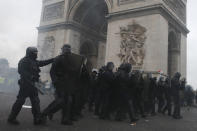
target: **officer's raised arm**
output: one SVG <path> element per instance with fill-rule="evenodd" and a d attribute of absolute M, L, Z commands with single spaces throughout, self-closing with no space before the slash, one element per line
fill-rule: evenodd
<path fill-rule="evenodd" d="M 45 66 L 49 64 L 53 63 L 54 59 L 54 58 L 46 60 L 38 61 L 38 66 L 41 67 Z"/>

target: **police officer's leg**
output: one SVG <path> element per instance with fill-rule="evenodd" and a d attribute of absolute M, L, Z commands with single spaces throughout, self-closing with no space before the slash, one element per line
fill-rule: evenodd
<path fill-rule="evenodd" d="M 56 99 L 45 109 L 44 108 L 43 114 L 48 115 L 49 115 L 53 114 L 57 112 L 61 109 L 63 104 L 65 103 L 62 101 L 65 101 L 60 98 L 58 98 Z"/>
<path fill-rule="evenodd" d="M 111 94 L 108 92 L 105 99 L 104 106 L 104 119 L 110 119 L 110 114 L 111 105 L 111 101 L 110 97 L 111 99 Z"/>
<path fill-rule="evenodd" d="M 168 108 L 168 97 L 166 93 L 165 96 L 166 99 L 164 103 L 165 103 L 162 109 L 162 113 L 165 114 Z"/>
<path fill-rule="evenodd" d="M 141 95 L 138 96 L 138 101 L 137 105 L 141 115 L 143 118 L 146 117 L 144 110 L 144 101 L 141 97 Z"/>
<path fill-rule="evenodd" d="M 83 115 L 81 114 L 82 108 L 80 108 L 78 109 L 79 106 L 77 102 L 77 97 L 75 93 L 74 92 L 72 96 L 71 94 L 71 101 L 70 99 L 71 103 L 71 111 L 70 115 L 71 113 L 70 118 L 72 121 L 78 121 L 79 116 Z"/>
<path fill-rule="evenodd" d="M 177 100 L 177 119 L 181 119 L 182 118 L 181 113 L 181 102 L 179 94 L 178 93 Z"/>
<path fill-rule="evenodd" d="M 68 93 L 65 97 L 65 103 L 62 110 L 62 119 L 61 123 L 64 125 L 72 125 L 73 124 L 71 120 L 71 116 L 72 104 L 72 96 L 69 94 Z"/>
<path fill-rule="evenodd" d="M 172 108 L 171 96 L 169 96 L 167 100 L 167 103 L 168 115 L 171 116 Z"/>
<path fill-rule="evenodd" d="M 12 108 L 11 113 L 9 116 L 8 121 L 9 123 L 14 124 L 19 124 L 19 123 L 16 119 L 16 118 L 21 110 L 24 103 L 25 103 L 26 97 L 24 94 L 24 91 L 22 91 L 21 88 L 17 97 L 17 99 Z"/>
<path fill-rule="evenodd" d="M 173 117 L 176 119 L 178 115 L 179 105 L 179 98 L 177 97 L 179 97 L 177 93 L 174 95 L 174 108 Z"/>
<path fill-rule="evenodd" d="M 108 103 L 108 97 L 107 99 L 108 95 L 105 90 L 105 92 L 104 93 L 104 90 L 101 98 L 102 98 L 101 102 L 102 100 L 101 105 L 101 112 L 100 117 L 101 119 L 105 119 L 105 114 L 107 113 L 105 113 L 107 109 L 106 108 L 106 107 Z"/>
<path fill-rule="evenodd" d="M 133 105 L 133 101 L 132 100 L 127 98 L 126 101 L 127 99 L 126 103 L 127 101 L 127 108 L 130 119 L 131 122 L 136 122 L 138 120 L 135 116 L 135 114 Z"/>
<path fill-rule="evenodd" d="M 99 116 L 100 115 L 100 111 L 101 99 L 101 95 L 99 90 L 97 90 L 95 100 L 95 109 L 94 114 Z"/>
<path fill-rule="evenodd" d="M 163 97 L 161 95 L 159 99 L 159 103 L 158 112 L 161 113 L 162 113 L 162 110 L 164 106 L 165 102 Z"/>
<path fill-rule="evenodd" d="M 65 104 L 64 93 L 57 93 L 56 91 L 56 96 L 55 100 L 51 103 L 50 103 L 48 107 L 44 109 L 41 116 L 44 123 L 45 121 L 47 116 L 51 116 L 50 115 L 55 113 L 59 111 L 59 110 L 63 108 L 64 105 L 65 107 Z"/>
<path fill-rule="evenodd" d="M 156 115 L 155 108 L 155 101 L 156 97 L 157 96 L 153 95 L 151 97 L 151 114 L 152 116 Z"/>
<path fill-rule="evenodd" d="M 40 124 L 41 121 L 40 120 L 41 113 L 40 110 L 40 100 L 38 96 L 36 95 L 34 96 L 30 96 L 30 100 L 32 105 L 32 112 L 34 119 L 34 124 Z"/>
<path fill-rule="evenodd" d="M 84 107 L 84 100 L 85 102 L 84 98 L 85 100 L 83 93 L 84 95 L 84 90 L 80 88 L 81 89 L 79 89 L 73 94 L 74 100 L 73 99 L 74 103 L 73 102 L 74 106 L 73 104 L 74 108 L 73 112 L 75 112 L 75 119 L 77 119 L 77 117 L 82 117 L 82 110 Z"/>
<path fill-rule="evenodd" d="M 96 94 L 93 94 L 92 88 L 91 91 L 89 91 L 88 105 L 88 109 L 91 113 L 93 111 L 93 107 L 94 103 L 95 99 L 94 101 L 94 95 Z"/>

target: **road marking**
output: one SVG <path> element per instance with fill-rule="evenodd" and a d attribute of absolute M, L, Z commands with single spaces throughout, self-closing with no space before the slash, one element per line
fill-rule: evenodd
<path fill-rule="evenodd" d="M 22 107 L 27 109 L 31 109 L 32 107 L 33 106 L 23 105 Z"/>

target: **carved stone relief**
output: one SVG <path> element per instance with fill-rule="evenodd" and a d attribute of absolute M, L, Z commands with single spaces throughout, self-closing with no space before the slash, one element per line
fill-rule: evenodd
<path fill-rule="evenodd" d="M 132 3 L 141 2 L 146 0 L 118 0 L 118 4 L 120 5 Z"/>
<path fill-rule="evenodd" d="M 129 25 L 126 27 L 120 27 L 120 34 L 119 32 L 121 39 L 120 52 L 118 55 L 122 63 L 129 63 L 133 65 L 133 66 L 137 68 L 141 68 L 142 67 L 144 62 L 145 52 L 144 46 L 146 39 L 147 38 L 145 34 L 147 30 L 145 28 L 138 24 L 134 22 L 132 23 L 134 24 Z"/>
<path fill-rule="evenodd" d="M 46 6 L 44 9 L 43 21 L 48 21 L 56 19 L 63 18 L 64 12 L 64 1 L 62 2 L 57 3 L 50 5 Z"/>
<path fill-rule="evenodd" d="M 175 12 L 177 16 L 184 22 L 186 22 L 186 5 L 185 4 L 180 1 L 182 0 L 163 0 L 166 4 L 167 5 L 174 11 L 174 14 Z"/>

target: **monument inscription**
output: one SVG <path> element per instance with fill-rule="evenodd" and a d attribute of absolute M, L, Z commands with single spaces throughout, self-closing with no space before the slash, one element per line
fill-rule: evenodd
<path fill-rule="evenodd" d="M 64 10 L 64 2 L 65 1 L 54 4 L 46 6 L 44 9 L 43 21 L 48 21 L 56 19 L 63 18 Z"/>

